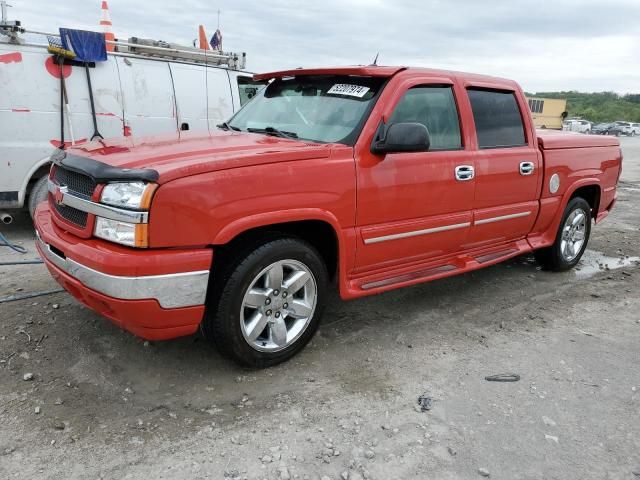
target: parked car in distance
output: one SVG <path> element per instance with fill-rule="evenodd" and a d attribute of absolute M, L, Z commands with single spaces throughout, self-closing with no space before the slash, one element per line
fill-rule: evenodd
<path fill-rule="evenodd" d="M 634 136 L 640 133 L 640 124 L 623 121 L 616 121 L 615 123 L 621 130 L 624 135 L 630 136 Z"/>
<path fill-rule="evenodd" d="M 591 133 L 591 123 L 585 120 L 579 119 L 572 119 L 563 121 L 563 130 L 568 131 L 582 133 Z"/>
<path fill-rule="evenodd" d="M 53 277 L 80 301 L 132 333 L 154 341 L 202 332 L 223 354 L 244 365 L 266 368 L 294 356 L 313 337 L 334 284 L 343 299 L 352 299 L 467 272 L 532 252 L 544 268 L 561 272 L 576 266 L 585 250 L 593 223 L 602 221 L 615 205 L 622 158 L 618 139 L 535 129 L 523 91 L 515 81 L 479 75 L 417 68 L 371 66 L 288 70 L 258 75 L 253 79 L 271 83 L 212 134 L 140 139 L 133 137 L 89 143 L 54 154 L 48 186 L 50 198 L 38 205 L 35 216 L 38 250 Z"/>
<path fill-rule="evenodd" d="M 624 134 L 624 130 L 621 126 L 616 123 L 602 123 L 596 125 L 592 127 L 591 133 L 601 135 L 608 135 L 619 136 Z"/>

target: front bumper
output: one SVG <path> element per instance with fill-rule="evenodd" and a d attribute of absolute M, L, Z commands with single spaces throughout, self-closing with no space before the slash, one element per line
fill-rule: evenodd
<path fill-rule="evenodd" d="M 53 223 L 48 205 L 43 202 L 36 211 L 35 218 L 38 250 L 47 267 L 56 280 L 75 297 L 85 305 L 111 320 L 122 328 L 146 339 L 166 339 L 194 333 L 202 320 L 212 256 L 211 249 L 167 250 L 136 250 L 94 239 L 82 240 L 60 229 Z"/>

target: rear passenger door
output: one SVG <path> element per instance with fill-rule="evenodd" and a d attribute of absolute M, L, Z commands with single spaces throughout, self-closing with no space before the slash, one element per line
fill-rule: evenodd
<path fill-rule="evenodd" d="M 149 60 L 130 57 L 118 57 L 117 61 L 123 97 L 125 128 L 125 135 L 153 135 L 177 131 L 177 123 L 174 92 L 169 63 L 165 61 Z"/>
<path fill-rule="evenodd" d="M 230 82 L 226 69 L 211 67 L 206 67 L 207 87 L 207 101 L 208 109 L 207 114 L 209 129 L 211 131 L 215 131 L 217 125 L 229 119 L 234 113 Z"/>
<path fill-rule="evenodd" d="M 178 123 L 178 128 L 183 131 L 188 130 L 202 131 L 207 132 L 208 128 L 207 113 L 207 84 L 205 67 L 198 65 L 174 63 L 170 66 L 176 100 Z"/>
<path fill-rule="evenodd" d="M 474 119 L 478 153 L 475 162 L 476 173 L 475 182 L 474 219 L 468 242 L 465 248 L 475 248 L 509 241 L 525 237 L 533 227 L 538 211 L 539 183 L 541 179 L 542 162 L 541 155 L 537 148 L 529 118 L 521 110 L 518 100 L 518 95 L 515 91 L 468 87 L 467 91 Z"/>

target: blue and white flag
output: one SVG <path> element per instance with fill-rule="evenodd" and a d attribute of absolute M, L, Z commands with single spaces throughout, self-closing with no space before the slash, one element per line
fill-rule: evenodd
<path fill-rule="evenodd" d="M 210 42 L 210 44 L 213 50 L 217 50 L 221 51 L 222 49 L 222 35 L 220 29 L 219 30 L 218 28 L 212 36 Z"/>

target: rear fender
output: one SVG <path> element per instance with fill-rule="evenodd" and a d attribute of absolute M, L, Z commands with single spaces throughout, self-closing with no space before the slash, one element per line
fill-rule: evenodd
<path fill-rule="evenodd" d="M 527 238 L 533 249 L 545 248 L 553 244 L 563 215 L 567 205 L 575 192 L 582 187 L 596 185 L 602 190 L 601 181 L 596 177 L 590 177 L 577 180 L 570 185 L 565 191 L 557 205 L 556 212 L 552 214 L 550 222 L 548 216 L 540 215 L 533 230 L 534 233 Z M 551 200 L 555 197 L 543 199 L 542 202 Z"/>

